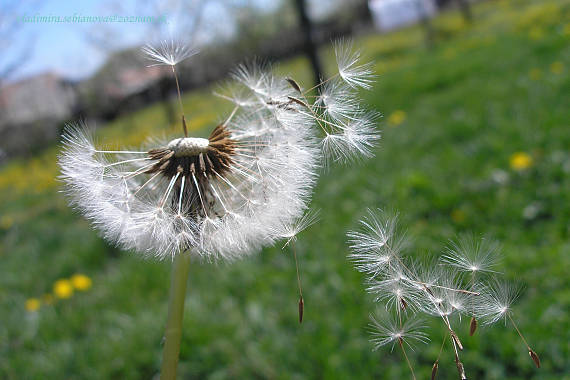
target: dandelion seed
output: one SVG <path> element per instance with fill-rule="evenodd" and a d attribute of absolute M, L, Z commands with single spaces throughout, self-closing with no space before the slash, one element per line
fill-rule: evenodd
<path fill-rule="evenodd" d="M 142 49 L 143 53 L 152 61 L 157 62 L 151 66 L 164 65 L 171 66 L 175 66 L 182 61 L 198 53 L 197 49 L 193 49 L 180 42 L 172 40 L 164 40 L 156 45 L 145 45 Z"/>
<path fill-rule="evenodd" d="M 456 241 L 451 242 L 451 244 L 447 249 L 447 253 L 440 258 L 442 262 L 456 268 L 461 271 L 473 274 L 484 272 L 494 272 L 493 268 L 497 265 L 498 261 L 497 257 L 497 253 L 499 246 L 496 242 L 484 239 L 480 240 L 476 239 L 473 235 L 464 235 Z"/>
<path fill-rule="evenodd" d="M 477 320 L 474 316 L 472 316 L 470 322 L 469 336 L 473 336 L 475 333 L 478 325 Z"/>
<path fill-rule="evenodd" d="M 404 348 L 407 339 L 427 342 L 427 335 L 422 332 L 415 336 L 415 323 L 412 318 L 421 313 L 434 316 L 442 321 L 450 338 L 457 370 L 461 379 L 466 379 L 465 369 L 459 355 L 464 348 L 460 338 L 453 328 L 455 314 L 461 322 L 462 315 L 470 315 L 469 335 L 473 335 L 478 327 L 478 317 L 486 324 L 492 324 L 502 319 L 510 321 L 527 347 L 530 356 L 536 366 L 540 367 L 540 359 L 528 344 L 512 317 L 511 306 L 518 293 L 517 289 L 492 277 L 490 285 L 483 284 L 480 279 L 498 274 L 492 269 L 497 262 L 495 254 L 498 248 L 496 243 L 486 240 L 476 241 L 472 235 L 467 235 L 452 243 L 438 263 L 433 260 L 411 261 L 401 254 L 401 248 L 404 244 L 403 234 L 398 233 L 397 218 L 381 212 L 369 211 L 369 215 L 361 221 L 363 228 L 356 232 L 352 231 L 347 234 L 351 250 L 349 257 L 354 263 L 356 269 L 367 275 L 367 291 L 375 296 L 375 301 L 384 303 L 387 315 L 380 321 L 372 318 L 372 341 L 375 349 L 385 345 L 398 343 L 414 379 L 413 368 Z M 445 338 L 432 368 L 432 380 L 436 375 L 445 342 Z M 470 273 L 470 277 L 463 274 Z"/>
<path fill-rule="evenodd" d="M 510 313 L 512 305 L 518 297 L 521 289 L 508 283 L 502 281 L 494 280 L 491 284 L 482 289 L 479 303 L 475 309 L 477 315 L 484 319 L 484 324 L 487 325 L 495 323 L 502 319 L 506 320 Z"/>
<path fill-rule="evenodd" d="M 350 42 L 339 40 L 334 45 L 334 49 L 340 76 L 347 84 L 354 88 L 361 87 L 367 89 L 371 88 L 374 76 L 371 63 L 362 64 L 359 62 L 361 53 L 358 51 L 353 51 L 353 44 Z"/>
<path fill-rule="evenodd" d="M 458 371 L 459 377 L 462 380 L 467 380 L 467 375 L 466 377 L 464 366 L 457 356 L 456 357 L 456 366 Z"/>
<path fill-rule="evenodd" d="M 353 89 L 340 79 L 335 79 L 325 83 L 320 90 L 320 94 L 315 103 L 315 105 L 323 109 L 325 113 L 333 119 L 333 120 L 340 121 L 347 119 L 357 119 L 357 114 L 360 112 L 361 106 L 355 94 Z"/>
<path fill-rule="evenodd" d="M 405 235 L 397 230 L 397 215 L 392 217 L 379 211 L 377 214 L 373 210 L 368 210 L 368 215 L 361 221 L 362 231 L 351 231 L 347 234 L 350 246 L 352 252 L 349 257 L 359 271 L 369 274 L 373 278 L 384 270 L 389 263 L 399 256 L 400 252 L 404 245 L 405 239 Z"/>
<path fill-rule="evenodd" d="M 303 214 L 303 216 L 290 225 L 282 226 L 276 231 L 276 234 L 287 240 L 283 247 L 284 248 L 290 244 L 291 242 L 295 242 L 297 239 L 297 235 L 314 224 L 319 220 L 319 210 L 311 210 Z"/>
<path fill-rule="evenodd" d="M 409 318 L 400 325 L 400 323 L 394 320 L 389 316 L 385 315 L 378 317 L 371 315 L 371 341 L 374 345 L 374 349 L 376 350 L 385 345 L 392 344 L 393 349 L 394 344 L 401 341 L 412 349 L 416 343 L 421 343 L 426 344 L 430 341 L 428 335 L 422 331 L 426 328 L 420 319 Z"/>
<path fill-rule="evenodd" d="M 435 379 L 437 376 L 439 366 L 438 361 L 435 361 L 432 367 L 431 376 L 431 380 L 435 380 Z"/>
<path fill-rule="evenodd" d="M 540 359 L 538 355 L 538 354 L 531 349 L 529 349 L 529 355 L 535 364 L 537 368 L 541 368 Z"/>

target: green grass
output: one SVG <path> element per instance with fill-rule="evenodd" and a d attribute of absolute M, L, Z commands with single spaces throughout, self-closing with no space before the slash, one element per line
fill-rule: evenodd
<path fill-rule="evenodd" d="M 434 22 L 438 38 L 432 50 L 424 48 L 421 29 L 414 27 L 388 35 L 363 37 L 356 42 L 377 64 L 379 79 L 374 91 L 363 94 L 369 104 L 389 117 L 395 110 L 405 111 L 406 119 L 397 126 L 382 122 L 383 139 L 375 158 L 358 165 L 334 168 L 323 175 L 315 192 L 313 206 L 322 209 L 322 221 L 301 235 L 298 243 L 305 299 L 305 321 L 298 325 L 295 268 L 290 252 L 275 247 L 235 264 L 193 264 L 190 275 L 179 370 L 180 378 L 363 379 L 403 379 L 411 377 L 398 351 L 372 352 L 367 332 L 368 314 L 376 307 L 364 291 L 363 278 L 346 259 L 347 249 L 344 235 L 371 206 L 400 210 L 402 222 L 414 239 L 409 253 L 418 257 L 440 253 L 447 240 L 466 230 L 500 239 L 505 257 L 500 268 L 507 279 L 526 286 L 515 308 L 518 324 L 542 359 L 543 369 L 535 369 L 516 333 L 508 325 L 482 329 L 470 339 L 466 320 L 459 328 L 466 348 L 462 355 L 468 376 L 475 379 L 569 379 L 570 303 L 570 134 L 568 98 L 570 91 L 570 6 L 568 0 L 479 3 L 475 8 L 475 24 L 465 26 L 457 14 L 442 15 Z M 55 180 L 57 147 L 52 147 L 34 158 L 12 162 L 0 171 L 0 379 L 150 379 L 158 373 L 169 283 L 169 263 L 145 262 L 132 254 L 121 252 L 103 242 L 82 218 L 67 207 Z M 97 133 L 103 143 L 137 145 L 150 133 L 175 131 L 175 126 L 166 127 L 166 117 L 160 104 L 119 119 Z M 30 313 L 25 310 L 25 300 L 51 292 L 53 282 L 79 272 L 93 278 L 93 288 Z M 205 90 L 185 96 L 185 107 L 195 130 L 214 124 L 229 107 Z M 427 378 L 444 333 L 437 320 L 431 321 L 433 343 L 410 354 L 419 378 Z M 518 172 L 508 166 L 512 153 L 526 152 L 534 159 L 531 168 Z M 440 364 L 440 379 L 456 379 L 456 372 L 449 346 Z M 310 78 L 301 59 L 280 67 L 300 79 Z"/>

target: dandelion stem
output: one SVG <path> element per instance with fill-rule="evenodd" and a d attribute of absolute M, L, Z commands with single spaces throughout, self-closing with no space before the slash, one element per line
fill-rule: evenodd
<path fill-rule="evenodd" d="M 188 133 L 184 114 L 182 101 L 181 94 L 178 77 L 174 65 L 171 65 L 172 69 L 176 83 L 178 100 L 182 122 L 183 129 L 185 137 L 188 137 Z"/>
<path fill-rule="evenodd" d="M 400 345 L 404 357 L 411 372 L 412 376 L 413 379 L 416 380 L 415 374 L 413 368 L 409 359 L 404 348 L 401 337 L 398 342 L 399 342 L 399 347 Z"/>
<path fill-rule="evenodd" d="M 293 240 L 291 244 L 292 248 L 295 262 L 296 270 L 298 285 L 300 299 L 299 300 L 299 322 L 302 323 L 303 312 L 304 306 L 304 302 L 302 294 L 302 289 L 300 275 L 298 261 L 296 253 L 295 243 Z"/>
<path fill-rule="evenodd" d="M 334 74 L 334 75 L 323 81 L 321 81 L 316 85 L 302 92 L 302 95 L 306 96 L 309 92 L 321 86 L 330 81 L 340 75 L 339 74 L 339 73 Z"/>
<path fill-rule="evenodd" d="M 168 316 L 165 333 L 165 341 L 162 362 L 160 380 L 172 380 L 176 379 L 176 373 L 179 357 L 184 307 L 186 288 L 190 265 L 190 257 L 185 251 L 176 256 L 173 262 L 171 278 L 171 286 L 169 298 Z"/>
<path fill-rule="evenodd" d="M 439 353 L 437 357 L 437 363 L 440 360 L 443 350 L 448 334 L 448 332 L 446 332 L 442 341 L 442 344 L 441 344 Z"/>
<path fill-rule="evenodd" d="M 517 325 L 513 319 L 512 319 L 511 315 L 507 313 L 507 315 L 513 326 L 524 343 L 529 351 L 531 350 L 531 348 L 522 334 L 519 329 Z"/>
<path fill-rule="evenodd" d="M 538 355 L 530 346 L 520 331 L 517 325 L 509 313 L 507 315 L 514 327 L 517 332 L 523 341 L 527 348 L 529 355 L 535 364 L 538 369 L 541 365 L 539 356 Z"/>

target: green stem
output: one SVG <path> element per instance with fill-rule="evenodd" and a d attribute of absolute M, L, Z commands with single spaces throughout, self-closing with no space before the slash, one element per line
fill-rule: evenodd
<path fill-rule="evenodd" d="M 182 326 L 184 307 L 186 288 L 190 265 L 190 256 L 186 252 L 182 252 L 175 257 L 172 268 L 171 281 L 171 286 L 169 298 L 168 315 L 165 334 L 165 339 L 160 380 L 174 380 L 176 377 L 177 364 L 179 359 L 180 345 L 182 333 Z"/>

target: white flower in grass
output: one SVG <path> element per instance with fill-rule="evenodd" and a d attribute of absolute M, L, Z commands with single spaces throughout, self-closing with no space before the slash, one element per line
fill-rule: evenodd
<path fill-rule="evenodd" d="M 298 232 L 315 221 L 312 214 L 305 214 L 324 158 L 320 146 L 318 127 L 323 121 L 297 85 L 293 86 L 290 80 L 274 76 L 267 66 L 239 66 L 234 75 L 239 99 L 231 95 L 226 98 L 235 102 L 235 108 L 226 121 L 214 127 L 208 138 L 185 137 L 153 142 L 144 149 L 131 151 L 109 150 L 97 148 L 85 125 L 69 125 L 63 135 L 64 149 L 59 159 L 63 181 L 73 204 L 86 215 L 108 240 L 124 248 L 160 258 L 172 257 L 182 251 L 189 250 L 206 259 L 236 259 L 282 239 L 293 240 Z M 166 45 L 159 49 L 144 48 L 152 59 L 173 66 L 190 54 L 189 50 L 177 45 Z"/>
<path fill-rule="evenodd" d="M 142 50 L 146 57 L 155 63 L 149 66 L 156 66 L 160 65 L 175 66 L 182 61 L 198 53 L 198 50 L 190 47 L 180 42 L 172 40 L 164 40 L 155 45 L 148 44 L 143 47 Z"/>
<path fill-rule="evenodd" d="M 414 344 L 419 343 L 427 344 L 430 341 L 428 335 L 422 331 L 425 327 L 420 319 L 413 318 L 409 318 L 402 322 L 396 321 L 389 315 L 383 314 L 379 317 L 375 317 L 374 315 L 370 315 L 371 322 L 370 326 L 371 330 L 371 340 L 376 350 L 385 345 L 392 344 L 392 349 L 396 343 L 405 344 L 413 350 Z"/>

